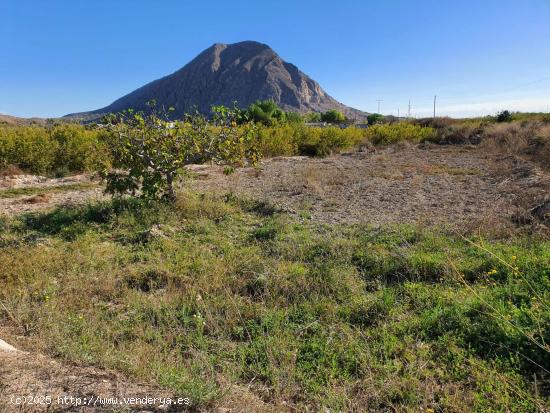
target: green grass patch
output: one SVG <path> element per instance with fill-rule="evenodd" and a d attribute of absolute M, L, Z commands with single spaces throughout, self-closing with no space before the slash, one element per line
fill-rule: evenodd
<path fill-rule="evenodd" d="M 301 411 L 383 411 L 391 407 L 399 411 L 538 411 L 549 401 L 549 390 L 544 384 L 550 364 L 550 352 L 543 347 L 550 342 L 550 241 L 526 236 L 503 240 L 462 238 L 442 230 L 403 225 L 376 227 L 299 224 L 270 206 L 230 196 L 187 194 L 172 205 L 120 200 L 2 220 L 0 238 L 0 315 L 2 323 L 13 325 L 59 357 L 121 370 L 137 377 L 151 379 L 192 400 L 193 406 L 207 408 L 225 393 L 216 380 L 220 374 L 236 384 L 247 386 L 266 402 L 280 407 L 283 400 Z M 534 374 L 539 379 L 538 397 L 533 388 Z"/>

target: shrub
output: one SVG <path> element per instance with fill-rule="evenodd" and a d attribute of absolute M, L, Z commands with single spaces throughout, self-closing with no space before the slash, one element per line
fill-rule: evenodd
<path fill-rule="evenodd" d="M 67 124 L 51 127 L 32 126 L 10 127 L 0 129 L 0 168 L 4 168 L 9 165 L 13 165 L 26 171 L 41 174 L 51 174 L 59 170 L 65 170 L 71 172 L 91 171 L 108 162 L 108 156 L 105 151 L 104 134 L 96 129 L 88 129 L 80 125 Z"/>
<path fill-rule="evenodd" d="M 351 127 L 343 129 L 337 127 L 317 128 L 311 128 L 303 127 L 298 137 L 298 152 L 300 155 L 313 156 L 326 156 L 344 149 L 350 148 L 359 143 L 364 139 L 364 131 L 360 129 Z"/>
<path fill-rule="evenodd" d="M 382 123 L 384 119 L 384 117 L 382 114 L 374 113 L 367 116 L 367 121 L 369 125 L 373 125 L 378 123 Z"/>
<path fill-rule="evenodd" d="M 452 124 L 448 126 L 443 126 L 437 129 L 436 130 L 436 134 L 432 137 L 425 140 L 440 144 L 468 144 L 466 143 L 478 144 L 481 138 L 480 134 L 481 132 L 480 128 L 467 123 L 463 124 L 458 123 L 456 124 Z"/>
<path fill-rule="evenodd" d="M 350 127 L 343 129 L 336 127 L 319 128 L 315 127 L 311 127 L 301 124 L 286 124 L 269 127 L 261 126 L 257 127 L 257 139 L 259 149 L 263 156 L 289 156 L 293 155 L 322 156 L 337 152 L 341 150 L 350 148 L 360 143 L 364 139 L 365 131 L 361 129 Z"/>
<path fill-rule="evenodd" d="M 290 156 L 298 153 L 298 144 L 297 146 L 298 137 L 304 127 L 298 124 L 288 124 L 272 127 L 267 127 L 262 125 L 258 125 L 256 131 L 258 148 L 262 155 L 267 157 L 272 156 Z"/>
<path fill-rule="evenodd" d="M 542 125 L 539 129 L 535 131 L 532 138 L 529 143 L 529 146 L 525 152 L 529 155 L 543 167 L 547 170 L 550 170 L 550 125 Z"/>
<path fill-rule="evenodd" d="M 341 112 L 333 109 L 326 112 L 321 115 L 321 121 L 329 123 L 336 124 L 341 123 L 346 121 L 346 119 L 345 115 Z"/>
<path fill-rule="evenodd" d="M 296 112 L 286 112 L 285 114 L 286 122 L 291 123 L 302 123 L 304 119 L 303 119 L 302 115 Z"/>
<path fill-rule="evenodd" d="M 380 145 L 386 145 L 404 141 L 420 142 L 433 139 L 436 135 L 436 131 L 430 127 L 424 127 L 407 123 L 399 123 L 389 125 L 391 124 L 374 125 L 366 130 L 367 137 L 373 144 Z"/>
<path fill-rule="evenodd" d="M 21 175 L 25 173 L 20 169 L 20 168 L 15 165 L 7 165 L 7 166 L 0 168 L 0 177 L 3 176 L 8 176 Z"/>
<path fill-rule="evenodd" d="M 269 100 L 258 101 L 254 103 L 249 106 L 245 113 L 245 120 L 260 123 L 269 126 L 286 121 L 286 114 L 273 100 L 269 99 Z"/>
<path fill-rule="evenodd" d="M 351 127 L 343 129 L 333 127 L 328 128 L 324 128 L 320 130 L 320 145 L 326 153 L 336 152 L 342 149 L 347 149 L 356 145 L 364 138 L 364 134 L 361 129 Z"/>
<path fill-rule="evenodd" d="M 47 129 L 40 127 L 19 127 L 15 128 L 6 128 L 2 130 L 2 134 L 0 140 L 0 164 L 3 168 L 10 164 L 16 165 L 22 169 L 35 173 L 46 173 L 52 170 L 58 150 L 58 143 L 52 137 Z"/>
<path fill-rule="evenodd" d="M 306 113 L 308 114 L 304 115 L 304 120 L 307 122 L 320 122 L 321 120 L 321 113 L 316 112 L 312 112 L 310 113 Z"/>
<path fill-rule="evenodd" d="M 416 125 L 427 127 L 431 127 L 437 130 L 442 129 L 449 126 L 454 125 L 461 122 L 459 120 L 447 117 L 435 117 L 437 118 L 429 117 L 431 118 L 412 119 L 410 122 Z"/>
<path fill-rule="evenodd" d="M 109 146 L 115 170 L 103 170 L 102 175 L 107 181 L 106 191 L 113 194 L 140 193 L 140 197 L 152 199 L 163 198 L 171 200 L 175 199 L 174 181 L 183 174 L 185 165 L 210 161 L 235 165 L 241 164 L 246 160 L 256 163 L 258 155 L 256 148 L 253 144 L 253 125 L 237 126 L 236 121 L 238 115 L 237 111 L 220 106 L 212 109 L 213 117 L 210 122 L 201 114 L 186 115 L 184 121 L 170 122 L 166 116 L 153 109 L 149 114 L 126 112 L 109 118 L 108 128 L 114 134 Z"/>
<path fill-rule="evenodd" d="M 105 133 L 103 134 L 96 130 L 89 130 L 79 125 L 68 124 L 54 127 L 51 132 L 51 136 L 58 143 L 58 149 L 56 158 L 53 166 L 56 171 L 65 169 L 72 172 L 79 171 L 91 171 L 96 169 L 104 164 L 108 157 L 104 143 Z"/>
<path fill-rule="evenodd" d="M 0 171 L 11 165 L 26 172 L 63 176 L 76 172 L 85 172 L 110 169 L 112 163 L 114 146 L 113 136 L 106 128 L 92 127 L 73 124 L 64 124 L 53 126 L 24 126 L 0 128 Z M 287 121 L 268 126 L 259 123 L 254 128 L 254 143 L 258 152 L 265 156 L 286 156 L 299 155 L 324 156 L 359 144 L 366 134 L 364 130 L 351 127 L 343 129 L 335 127 L 324 128 L 308 127 L 302 123 L 300 115 L 287 113 Z M 239 131 L 243 132 L 250 127 L 247 123 L 230 129 L 235 132 Z M 201 162 L 205 159 L 197 156 L 188 162 Z M 182 126 L 185 122 L 176 122 L 172 124 Z M 231 111 L 235 117 L 239 116 L 237 111 Z M 136 127 L 126 124 L 128 130 Z M 211 125 L 205 128 L 213 132 Z"/>
<path fill-rule="evenodd" d="M 507 110 L 505 110 L 498 113 L 497 113 L 496 117 L 496 121 L 499 122 L 510 122 L 512 119 L 512 114 Z"/>

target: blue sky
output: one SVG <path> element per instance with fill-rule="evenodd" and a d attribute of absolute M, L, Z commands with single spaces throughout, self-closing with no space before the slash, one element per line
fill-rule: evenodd
<path fill-rule="evenodd" d="M 465 116 L 496 113 L 500 109 L 546 111 L 550 106 L 550 0 L 468 0 L 290 1 L 162 1 L 0 0 L 0 112 L 20 116 L 55 116 L 103 107 L 119 97 L 150 81 L 175 71 L 212 44 L 254 40 L 269 44 L 284 59 L 295 64 L 319 83 L 331 95 L 344 103 L 369 112 L 377 110 L 377 99 L 381 99 L 381 113 L 405 114 L 411 98 L 413 116 L 428 116 L 432 111 L 433 96 L 438 95 L 438 115 Z"/>

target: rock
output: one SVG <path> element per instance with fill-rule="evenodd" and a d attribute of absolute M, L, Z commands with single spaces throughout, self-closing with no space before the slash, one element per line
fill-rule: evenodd
<path fill-rule="evenodd" d="M 1 339 L 0 340 L 0 351 L 7 352 L 18 352 L 18 350 L 14 347 L 10 345 Z"/>
<path fill-rule="evenodd" d="M 369 142 L 365 142 L 359 146 L 358 152 L 363 152 L 372 153 L 376 152 L 376 148 Z"/>
<path fill-rule="evenodd" d="M 25 203 L 33 204 L 44 203 L 48 203 L 51 199 L 51 195 L 46 193 L 42 193 L 30 197 L 25 199 L 24 200 Z"/>
<path fill-rule="evenodd" d="M 317 112 L 335 109 L 341 111 L 350 118 L 361 120 L 366 118 L 366 113 L 344 105 L 327 94 L 318 83 L 299 70 L 296 66 L 284 61 L 267 45 L 252 41 L 246 41 L 233 44 L 215 44 L 201 53 L 184 67 L 174 73 L 152 82 L 120 98 L 107 107 L 93 111 L 67 115 L 67 117 L 86 119 L 95 119 L 106 113 L 115 113 L 130 108 L 147 111 L 146 101 L 155 100 L 159 106 L 174 107 L 173 116 L 181 119 L 184 113 L 197 110 L 206 115 L 210 114 L 212 105 L 224 105 L 232 108 L 235 100 L 240 107 L 246 107 L 258 100 L 273 99 L 283 110 L 299 112 Z"/>
<path fill-rule="evenodd" d="M 541 203 L 533 208 L 531 210 L 532 215 L 539 219 L 542 222 L 546 224 L 546 223 L 550 223 L 550 199 L 546 199 Z"/>
<path fill-rule="evenodd" d="M 175 233 L 175 229 L 169 226 L 161 224 L 154 224 L 150 229 L 144 231 L 140 234 L 139 239 L 143 242 L 148 242 L 155 239 L 166 238 L 171 234 Z"/>

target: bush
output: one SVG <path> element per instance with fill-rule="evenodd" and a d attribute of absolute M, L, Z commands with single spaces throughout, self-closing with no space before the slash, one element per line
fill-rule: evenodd
<path fill-rule="evenodd" d="M 296 112 L 286 112 L 285 114 L 286 122 L 291 123 L 302 123 L 304 120 L 301 114 Z"/>
<path fill-rule="evenodd" d="M 171 200 L 175 199 L 174 185 L 177 178 L 183 175 L 185 165 L 209 161 L 228 164 L 232 166 L 241 165 L 246 159 L 254 164 L 257 160 L 258 154 L 254 144 L 253 125 L 237 126 L 238 112 L 219 106 L 212 109 L 213 117 L 210 121 L 200 114 L 186 115 L 183 121 L 169 121 L 167 116 L 153 109 L 148 115 L 129 111 L 109 118 L 108 128 L 114 135 L 108 144 L 115 170 L 104 169 L 101 174 L 107 181 L 106 191 L 113 194 L 129 194 L 136 195 L 139 191 L 140 197 L 151 199 L 163 198 Z"/>
<path fill-rule="evenodd" d="M 55 171 L 61 170 L 65 169 L 72 172 L 77 171 L 92 171 L 104 164 L 108 157 L 104 141 L 107 137 L 105 132 L 101 132 L 97 130 L 88 130 L 78 125 L 68 124 L 58 126 L 52 129 L 51 134 L 52 138 L 57 142 L 58 148 L 55 161 L 53 166 Z"/>
<path fill-rule="evenodd" d="M 111 167 L 113 158 L 113 136 L 104 128 L 93 128 L 72 124 L 64 124 L 51 127 L 35 126 L 30 127 L 26 126 L 0 128 L 0 171 L 11 165 L 26 172 L 62 176 L 77 172 L 88 172 L 100 169 L 105 170 Z M 336 127 L 320 128 L 308 127 L 301 122 L 301 117 L 287 113 L 287 121 L 268 126 L 259 123 L 255 126 L 254 139 L 258 152 L 265 156 L 286 156 L 301 155 L 322 156 L 352 147 L 360 143 L 366 134 L 364 130 L 351 127 L 343 129 Z M 242 123 L 237 129 L 244 130 L 250 126 Z M 203 162 L 202 158 L 198 157 L 189 160 L 193 162 Z M 181 121 L 174 124 L 181 125 Z"/>
<path fill-rule="evenodd" d="M 499 122 L 510 122 L 512 119 L 512 115 L 508 110 L 504 110 L 504 111 L 499 112 L 496 117 L 496 121 Z"/>
<path fill-rule="evenodd" d="M 398 123 L 396 124 L 388 124 L 374 125 L 366 130 L 367 137 L 374 145 L 386 145 L 405 141 L 420 142 L 434 139 L 436 135 L 435 129 L 428 127 L 424 127 L 407 123 Z"/>
<path fill-rule="evenodd" d="M 269 99 L 269 100 L 258 101 L 255 103 L 251 104 L 245 112 L 245 121 L 251 121 L 269 126 L 282 122 L 286 120 L 285 112 L 281 110 L 278 106 L 273 100 Z"/>
<path fill-rule="evenodd" d="M 325 156 L 346 149 L 350 148 L 358 144 L 364 139 L 365 131 L 361 129 L 350 127 L 343 129 L 336 127 L 319 128 L 315 127 L 309 127 L 302 124 L 287 124 L 270 127 L 265 127 L 261 126 L 257 128 L 257 137 L 259 149 L 263 156 L 290 156 L 294 155 L 317 156 Z"/>
<path fill-rule="evenodd" d="M 443 126 L 437 129 L 436 130 L 436 134 L 432 137 L 425 140 L 440 144 L 476 144 L 480 143 L 481 135 L 481 130 L 480 128 L 468 123 L 462 124 L 458 123 L 456 124 L 452 124 L 448 126 Z"/>
<path fill-rule="evenodd" d="M 333 109 L 326 112 L 321 115 L 321 121 L 329 123 L 336 124 L 342 123 L 346 121 L 346 119 L 345 115 L 341 112 Z"/>
<path fill-rule="evenodd" d="M 372 125 L 376 124 L 381 123 L 384 121 L 384 117 L 382 114 L 374 113 L 367 116 L 367 121 L 369 125 Z"/>
<path fill-rule="evenodd" d="M 6 128 L 1 131 L 0 142 L 0 166 L 5 167 L 11 164 L 15 165 L 25 170 L 35 173 L 46 173 L 52 171 L 59 145 L 52 137 L 47 129 L 40 127 L 19 127 L 17 128 Z"/>
<path fill-rule="evenodd" d="M 0 128 L 0 168 L 4 168 L 10 165 L 14 165 L 25 171 L 40 174 L 52 174 L 61 169 L 73 172 L 91 171 L 108 162 L 108 157 L 105 151 L 104 134 L 96 129 L 88 129 L 80 125 L 67 124 L 51 127 L 29 126 Z"/>
<path fill-rule="evenodd" d="M 314 123 L 317 122 L 321 122 L 321 113 L 316 112 L 312 112 L 305 115 L 304 114 L 304 119 L 306 122 L 310 122 Z"/>
<path fill-rule="evenodd" d="M 258 147 L 261 154 L 266 157 L 275 156 L 290 156 L 298 154 L 298 147 L 297 143 L 299 139 L 298 137 L 302 132 L 305 127 L 301 125 L 287 124 L 285 125 L 279 125 L 275 127 L 267 127 L 262 125 L 258 125 L 256 130 Z"/>
<path fill-rule="evenodd" d="M 335 127 L 330 127 L 328 128 L 324 128 L 318 129 L 318 138 L 317 142 L 314 142 L 315 153 L 312 155 L 319 156 L 324 156 L 341 150 L 350 148 L 358 144 L 364 138 L 364 134 L 362 130 L 353 127 L 342 129 Z"/>

